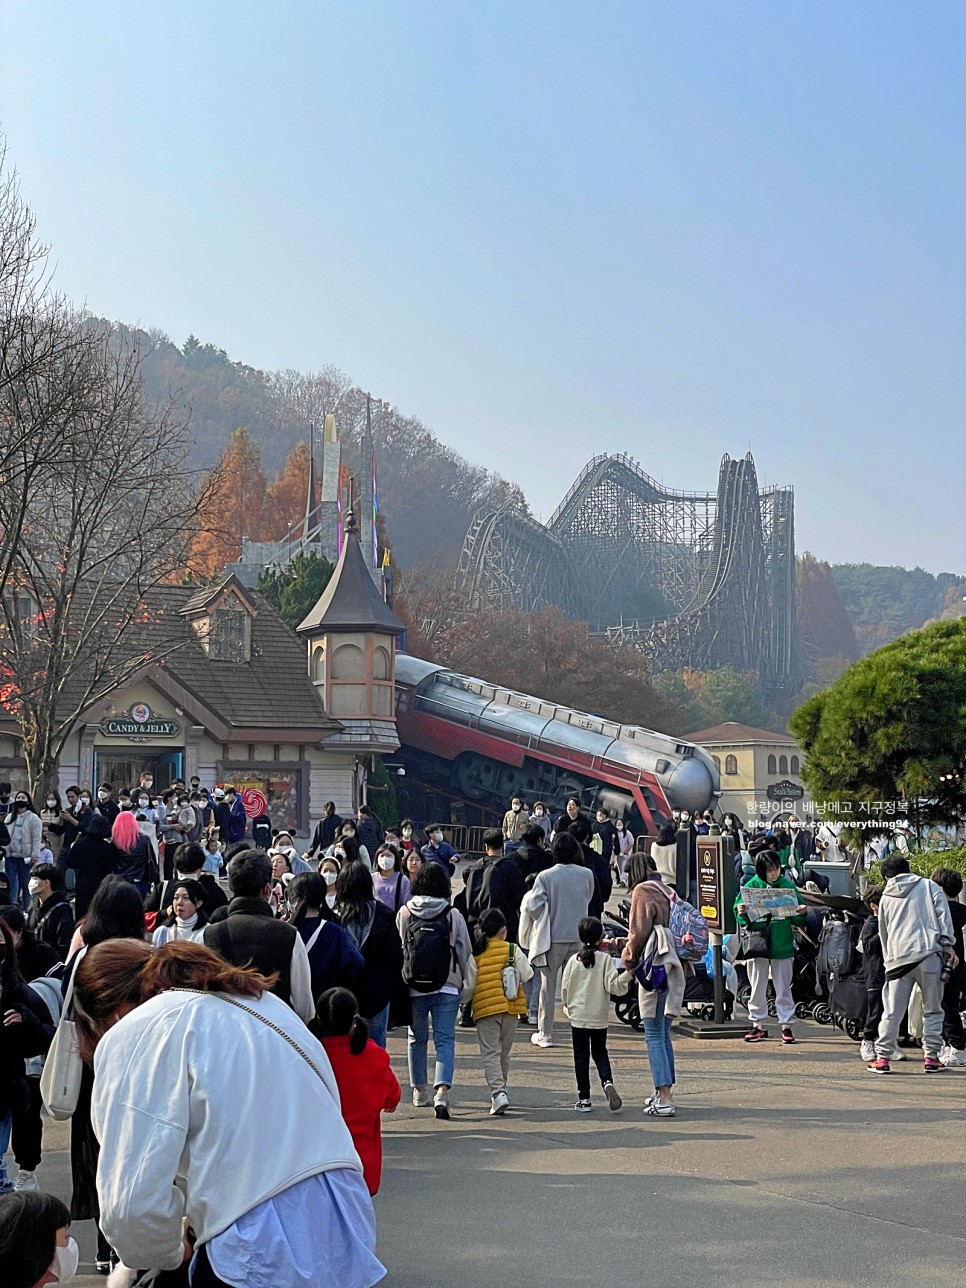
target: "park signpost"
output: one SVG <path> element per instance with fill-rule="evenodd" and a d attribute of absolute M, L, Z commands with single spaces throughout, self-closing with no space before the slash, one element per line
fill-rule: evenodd
<path fill-rule="evenodd" d="M 722 950 L 724 936 L 736 933 L 734 906 L 736 892 L 735 855 L 733 838 L 721 834 L 717 827 L 713 827 L 710 833 L 696 837 L 698 909 L 707 922 L 713 958 L 714 1021 L 687 1018 L 678 1026 L 684 1034 L 697 1038 L 733 1038 L 744 1033 L 746 1026 L 726 1021 L 724 999 L 725 987 Z"/>

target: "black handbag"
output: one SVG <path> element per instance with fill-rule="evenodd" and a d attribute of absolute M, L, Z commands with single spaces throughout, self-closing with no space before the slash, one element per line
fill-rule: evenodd
<path fill-rule="evenodd" d="M 758 958 L 768 958 L 770 954 L 770 938 L 769 933 L 771 916 L 768 916 L 764 927 L 750 926 L 739 926 L 739 959 L 746 960 Z"/>

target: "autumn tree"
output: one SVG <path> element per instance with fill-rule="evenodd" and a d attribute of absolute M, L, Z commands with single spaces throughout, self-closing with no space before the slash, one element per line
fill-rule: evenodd
<path fill-rule="evenodd" d="M 199 528 L 190 552 L 189 569 L 195 577 L 208 578 L 220 572 L 226 564 L 239 559 L 244 540 L 260 541 L 267 538 L 267 486 L 258 448 L 245 428 L 237 428 L 218 464 L 205 481 L 203 502 L 199 509 Z"/>
<path fill-rule="evenodd" d="M 798 650 L 801 661 L 806 667 L 819 659 L 839 657 L 852 661 L 858 657 L 859 652 L 854 629 L 828 563 L 818 560 L 807 551 L 796 562 L 796 577 Z"/>
<path fill-rule="evenodd" d="M 282 469 L 268 488 L 265 509 L 265 530 L 270 540 L 281 540 L 293 527 L 304 519 L 307 501 L 310 458 L 309 444 L 301 441 L 292 449 Z M 316 503 L 319 499 L 318 490 L 318 480 L 316 480 Z"/>

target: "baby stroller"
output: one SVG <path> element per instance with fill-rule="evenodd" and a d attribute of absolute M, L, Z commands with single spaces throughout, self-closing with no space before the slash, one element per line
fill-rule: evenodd
<path fill-rule="evenodd" d="M 806 895 L 807 902 L 820 901 L 829 910 L 821 934 L 816 969 L 827 999 L 812 1010 L 813 1017 L 820 1023 L 831 1023 L 842 1030 L 854 1041 L 860 1041 L 866 1016 L 867 994 L 862 959 L 857 947 L 862 925 L 869 913 L 862 901 L 853 897 L 825 894 Z"/>
<path fill-rule="evenodd" d="M 638 989 L 632 986 L 624 996 L 612 996 L 616 1015 L 620 1022 L 628 1025 L 638 1032 L 644 1027 L 638 1004 Z M 619 903 L 617 913 L 610 914 L 610 920 L 606 914 L 602 921 L 605 938 L 623 938 L 627 936 L 629 924 L 630 902 L 625 899 Z"/>

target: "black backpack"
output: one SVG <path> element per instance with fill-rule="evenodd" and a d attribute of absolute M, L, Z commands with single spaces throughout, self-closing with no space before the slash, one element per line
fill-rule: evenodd
<path fill-rule="evenodd" d="M 456 953 L 451 941 L 452 925 L 450 904 L 435 917 L 425 918 L 410 913 L 402 940 L 403 960 L 402 977 L 408 987 L 419 993 L 437 992 L 445 984 L 456 961 Z"/>

